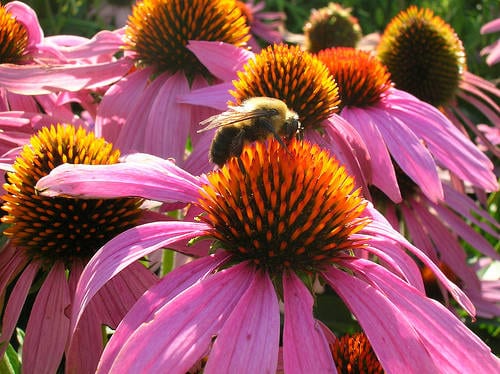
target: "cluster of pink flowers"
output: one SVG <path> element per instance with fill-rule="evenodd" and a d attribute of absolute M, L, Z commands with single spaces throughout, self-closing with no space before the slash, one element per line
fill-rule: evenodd
<path fill-rule="evenodd" d="M 3 205 L 3 243 L 0 249 L 0 356 L 12 357 L 16 327 L 25 331 L 21 364 L 25 373 L 118 373 L 167 372 L 171 373 L 342 372 L 331 347 L 343 332 L 334 328 L 338 310 L 324 310 L 322 299 L 329 295 L 349 310 L 349 324 L 365 334 L 384 372 L 461 373 L 500 372 L 500 360 L 464 322 L 479 317 L 498 321 L 500 317 L 500 273 L 493 268 L 499 261 L 500 226 L 487 205 L 498 192 L 499 91 L 494 84 L 464 69 L 460 42 L 446 50 L 451 61 L 457 61 L 457 79 L 450 98 L 436 102 L 418 90 L 408 90 L 390 63 L 396 56 L 383 55 L 384 44 L 399 36 L 391 28 L 420 17 L 434 30 L 443 31 L 445 43 L 453 36 L 451 28 L 428 11 L 410 7 L 380 36 L 380 46 L 369 51 L 359 48 L 328 46 L 316 53 L 286 42 L 285 12 L 265 12 L 265 1 L 203 0 L 138 0 L 131 9 L 127 25 L 113 31 L 101 31 L 91 38 L 67 35 L 45 36 L 34 10 L 18 0 L 0 6 L 0 32 L 6 45 L 0 51 L 0 150 L 5 178 Z M 252 138 L 231 122 L 243 147 L 220 168 L 209 157 L 217 129 L 199 132 L 201 121 L 236 107 L 252 97 L 271 97 L 283 101 L 298 117 L 297 139 L 283 139 L 277 134 Z M 484 48 L 489 66 L 499 61 L 498 43 Z M 465 113 L 472 107 L 484 116 L 485 123 L 477 124 Z M 270 114 L 245 117 L 245 127 L 276 115 Z M 483 26 L 482 34 L 500 30 L 497 19 Z M 411 77 L 424 87 L 433 87 L 425 78 Z"/>

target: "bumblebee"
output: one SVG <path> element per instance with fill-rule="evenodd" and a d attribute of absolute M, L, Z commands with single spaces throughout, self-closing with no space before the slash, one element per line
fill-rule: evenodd
<path fill-rule="evenodd" d="M 209 153 L 209 160 L 221 167 L 233 156 L 240 157 L 244 144 L 268 138 L 273 135 L 281 145 L 285 146 L 282 137 L 288 140 L 295 136 L 300 138 L 303 130 L 295 112 L 289 109 L 285 103 L 279 99 L 267 97 L 254 97 L 246 100 L 239 106 L 233 106 L 226 111 L 206 119 L 199 124 L 204 126 L 199 132 L 217 128 Z"/>

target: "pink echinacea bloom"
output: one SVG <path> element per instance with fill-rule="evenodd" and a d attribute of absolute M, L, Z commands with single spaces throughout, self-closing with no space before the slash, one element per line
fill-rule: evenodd
<path fill-rule="evenodd" d="M 72 328 L 78 327 L 83 312 L 94 295 L 115 273 L 150 252 L 186 240 L 211 240 L 211 251 L 168 274 L 140 298 L 121 323 L 106 347 L 98 367 L 98 373 L 144 372 L 158 370 L 184 374 L 205 360 L 204 373 L 229 372 L 247 373 L 276 372 L 281 350 L 283 370 L 287 373 L 336 372 L 329 345 L 332 335 L 325 325 L 313 317 L 313 281 L 319 279 L 337 293 L 354 315 L 368 338 L 383 368 L 388 372 L 463 373 L 500 371 L 499 361 L 485 344 L 445 307 L 425 296 L 418 266 L 406 250 L 432 269 L 439 280 L 465 309 L 473 313 L 473 307 L 459 288 L 448 280 L 432 261 L 393 230 L 385 219 L 354 188 L 354 181 L 328 152 L 308 142 L 291 140 L 285 149 L 274 138 L 245 146 L 239 158 L 233 157 L 218 170 L 199 177 L 193 176 L 169 161 L 142 155 L 129 156 L 124 163 L 106 166 L 62 165 L 38 182 L 36 187 L 42 195 L 102 198 L 134 196 L 165 202 L 182 201 L 199 207 L 202 212 L 197 219 L 177 222 L 158 222 L 137 226 L 119 235 L 103 246 L 86 267 L 77 288 L 75 300 L 82 308 L 72 310 Z M 280 303 L 283 303 L 284 326 L 280 332 Z M 189 254 L 191 249 L 187 246 L 177 249 Z"/>

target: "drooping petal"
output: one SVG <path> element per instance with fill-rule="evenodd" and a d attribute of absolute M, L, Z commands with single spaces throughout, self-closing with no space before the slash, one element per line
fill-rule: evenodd
<path fill-rule="evenodd" d="M 328 283 L 344 301 L 359 322 L 364 331 L 384 370 L 389 373 L 407 373 L 410 367 L 413 373 L 435 373 L 439 372 L 428 352 L 422 344 L 417 331 L 400 312 L 388 299 L 386 295 L 365 281 L 333 267 L 323 274 Z M 345 266 L 351 267 L 347 260 Z"/>
<path fill-rule="evenodd" d="M 90 374 L 95 372 L 100 357 L 102 353 L 103 347 L 102 327 L 92 301 L 83 314 L 78 327 L 70 337 L 70 341 L 65 352 L 65 371 L 68 373 L 75 373 Z M 71 271 L 69 277 L 69 287 L 71 298 L 73 298 L 77 284 L 85 264 L 81 261 L 74 261 L 71 267 Z M 72 308 L 78 307 L 72 304 Z"/>
<path fill-rule="evenodd" d="M 145 68 L 134 72 L 124 77 L 114 84 L 107 90 L 98 107 L 97 112 L 95 126 L 96 137 L 104 137 L 108 142 L 115 143 L 126 120 L 132 111 L 139 95 L 143 92 L 147 84 L 149 76 L 152 74 L 152 69 Z"/>
<path fill-rule="evenodd" d="M 158 95 L 151 104 L 151 108 L 146 123 L 136 123 L 135 126 L 143 126 L 142 130 L 147 134 L 145 138 L 143 148 L 138 148 L 139 151 L 150 153 L 165 158 L 170 157 L 176 160 L 183 160 L 185 152 L 186 144 L 191 124 L 191 108 L 186 105 L 182 105 L 177 102 L 177 95 L 181 95 L 190 91 L 189 82 L 183 73 L 179 72 L 169 78 L 162 86 L 158 92 Z"/>
<path fill-rule="evenodd" d="M 370 111 L 370 115 L 377 126 L 389 150 L 391 155 L 404 172 L 414 181 L 431 200 L 438 201 L 443 199 L 443 193 L 441 183 L 437 171 L 437 166 L 431 154 L 405 122 L 389 113 L 384 109 L 374 108 Z"/>
<path fill-rule="evenodd" d="M 127 162 L 107 165 L 64 164 L 52 170 L 49 174 L 38 181 L 36 188 L 42 195 L 49 196 L 63 195 L 76 197 L 103 198 L 126 197 L 141 197 L 162 202 L 191 202 L 196 200 L 199 195 L 200 182 L 193 176 L 176 166 L 173 162 L 146 155 L 140 159 L 137 155 L 133 158 L 129 158 Z"/>
<path fill-rule="evenodd" d="M 368 235 L 377 236 L 381 238 L 385 238 L 389 241 L 393 241 L 405 248 L 418 258 L 424 265 L 428 266 L 443 285 L 450 293 L 457 302 L 471 315 L 475 315 L 475 308 L 469 299 L 461 289 L 447 278 L 435 263 L 424 253 L 421 250 L 410 243 L 399 233 L 393 229 L 387 222 L 381 213 L 374 209 L 370 203 L 365 210 L 375 219 L 363 229 L 363 233 Z"/>
<path fill-rule="evenodd" d="M 86 306 L 99 289 L 115 275 L 128 266 L 142 257 L 160 248 L 168 247 L 168 244 L 185 239 L 200 236 L 206 233 L 211 227 L 201 223 L 173 222 L 156 222 L 135 227 L 126 231 L 112 239 L 101 248 L 88 263 L 80 279 L 74 298 L 74 304 L 80 306 L 72 311 L 72 320 L 71 331 L 75 328 Z"/>
<path fill-rule="evenodd" d="M 211 352 L 204 373 L 275 373 L 277 368 L 280 332 L 280 314 L 277 296 L 269 276 L 263 272 L 258 272 L 250 285 L 239 301 L 218 335 Z"/>
<path fill-rule="evenodd" d="M 100 363 L 99 368 L 101 372 L 107 373 L 111 368 L 113 358 L 118 354 L 123 344 L 141 324 L 152 321 L 157 311 L 172 299 L 183 291 L 190 287 L 196 282 L 206 277 L 228 257 L 226 253 L 213 256 L 207 256 L 188 263 L 180 268 L 176 268 L 166 276 L 158 283 L 146 292 L 129 311 L 115 332 L 112 338 L 106 346 L 106 350 Z"/>
<path fill-rule="evenodd" d="M 52 268 L 40 289 L 33 305 L 26 329 L 26 334 L 23 347 L 23 370 L 26 372 L 32 372 L 52 374 L 56 372 L 61 361 L 68 338 L 69 324 L 69 317 L 64 313 L 71 302 L 68 283 L 66 277 L 64 265 L 61 263 L 56 263 Z"/>
<path fill-rule="evenodd" d="M 245 49 L 223 42 L 190 40 L 187 46 L 188 49 L 195 54 L 198 59 L 214 76 L 224 81 L 230 81 L 237 78 L 236 72 L 242 69 L 243 65 L 251 58 L 253 58 L 254 53 Z"/>
<path fill-rule="evenodd" d="M 336 370 L 331 352 L 329 348 L 327 340 L 320 325 L 316 323 L 313 317 L 313 298 L 310 292 L 296 275 L 293 272 L 288 275 L 283 275 L 284 305 L 285 309 L 284 314 L 283 349 L 283 357 L 285 373 L 336 373 Z"/>
<path fill-rule="evenodd" d="M 36 12 L 32 8 L 25 4 L 19 1 L 12 1 L 5 4 L 5 9 L 15 17 L 17 21 L 21 22 L 26 28 L 29 36 L 28 41 L 28 48 L 32 49 L 37 45 L 43 41 L 44 35 L 43 30 L 40 25 L 38 19 Z"/>
<path fill-rule="evenodd" d="M 24 270 L 20 276 L 13 289 L 3 313 L 2 325 L 0 332 L 0 356 L 2 358 L 8 346 L 8 343 L 16 326 L 27 296 L 34 279 L 38 271 L 39 266 L 31 262 Z"/>
<path fill-rule="evenodd" d="M 455 316 L 441 304 L 432 299 L 424 297 L 411 287 L 398 279 L 384 269 L 371 262 L 363 260 L 356 260 L 351 265 L 370 279 L 381 289 L 401 314 L 405 316 L 417 331 L 423 344 L 426 348 L 441 373 L 474 373 L 479 369 L 486 373 L 494 373 L 500 371 L 500 360 L 492 354 L 490 348 L 485 344 Z"/>
<path fill-rule="evenodd" d="M 246 291 L 255 275 L 254 271 L 245 262 L 219 272 L 199 282 L 180 294 L 156 312 L 155 317 L 152 321 L 141 324 L 123 344 L 120 352 L 114 357 L 109 357 L 113 361 L 106 373 L 145 372 L 153 370 L 167 371 L 173 374 L 184 374 L 189 370 L 206 354 L 214 335 L 216 335 L 232 312 L 240 297 Z M 105 352 L 103 360 L 108 359 Z M 97 373 L 105 373 L 99 369 Z"/>
<path fill-rule="evenodd" d="M 118 80 L 126 74 L 131 67 L 133 62 L 127 59 L 121 59 L 111 63 L 107 62 L 89 65 L 57 65 L 53 66 L 37 65 L 26 65 L 0 64 L 0 85 L 10 91 L 21 94 L 28 95 L 38 95 L 61 91 L 79 91 L 85 89 L 91 89 L 106 86 Z"/>

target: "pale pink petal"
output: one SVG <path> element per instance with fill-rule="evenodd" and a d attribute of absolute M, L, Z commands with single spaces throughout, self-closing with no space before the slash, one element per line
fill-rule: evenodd
<path fill-rule="evenodd" d="M 239 299 L 245 292 L 255 275 L 253 268 L 243 263 L 219 272 L 196 283 L 191 287 L 177 296 L 157 311 L 153 320 L 145 322 L 138 328 L 124 341 L 121 349 L 115 357 L 108 357 L 105 350 L 103 361 L 111 360 L 112 364 L 106 365 L 111 369 L 107 371 L 98 370 L 98 373 L 128 373 L 151 372 L 152 370 L 183 374 L 190 369 L 206 354 L 213 337 L 218 332 L 232 312 Z"/>
<path fill-rule="evenodd" d="M 427 350 L 441 373 L 474 373 L 480 368 L 483 373 L 496 373 L 500 371 L 500 360 L 492 354 L 490 348 L 475 335 L 455 316 L 441 304 L 432 299 L 424 297 L 410 286 L 406 284 L 384 269 L 371 262 L 363 260 L 356 260 L 351 263 L 351 268 L 354 268 L 372 281 L 381 290 L 394 306 L 400 315 L 404 315 L 417 331 L 422 344 Z"/>
<path fill-rule="evenodd" d="M 391 155 L 404 172 L 414 181 L 431 200 L 436 201 L 442 200 L 443 194 L 441 183 L 438 174 L 436 164 L 431 154 L 412 130 L 408 127 L 407 123 L 389 113 L 385 109 L 377 108 L 370 110 L 370 115 L 377 124 Z"/>
<path fill-rule="evenodd" d="M 129 70 L 132 66 L 133 61 L 126 59 L 121 59 L 115 62 L 86 65 L 26 65 L 0 64 L 0 85 L 10 91 L 26 95 L 37 95 L 60 91 L 78 91 L 84 89 L 90 89 L 102 87 L 112 83 L 123 77 Z"/>
<path fill-rule="evenodd" d="M 7 348 L 13 332 L 16 326 L 21 312 L 34 279 L 39 269 L 38 265 L 31 263 L 24 270 L 13 288 L 3 314 L 2 325 L 0 331 L 0 356 L 2 358 Z"/>
<path fill-rule="evenodd" d="M 67 35 L 56 35 L 51 37 L 47 37 L 45 40 L 57 45 L 60 51 L 68 61 L 88 59 L 92 60 L 96 59 L 101 61 L 108 60 L 123 47 L 123 29 L 119 29 L 113 31 L 103 30 L 94 35 L 91 39 L 83 38 L 79 36 Z"/>
<path fill-rule="evenodd" d="M 5 9 L 15 17 L 17 21 L 21 22 L 26 28 L 28 32 L 28 48 L 32 49 L 38 44 L 42 42 L 44 35 L 43 31 L 40 25 L 35 11 L 26 4 L 19 1 L 12 1 L 5 4 Z"/>
<path fill-rule="evenodd" d="M 352 107 L 344 107 L 340 115 L 347 120 L 358 132 L 364 140 L 370 156 L 370 162 L 372 171 L 371 178 L 371 183 L 376 186 L 387 195 L 390 199 L 396 203 L 400 202 L 402 198 L 399 188 L 393 164 L 383 138 L 378 128 L 378 124 L 374 121 L 369 112 L 363 109 Z"/>
<path fill-rule="evenodd" d="M 23 371 L 29 373 L 43 373 L 52 374 L 56 372 L 64 352 L 65 346 L 68 339 L 69 323 L 69 317 L 64 313 L 71 302 L 68 283 L 66 277 L 64 264 L 60 263 L 56 263 L 50 271 L 37 294 L 35 301 L 33 305 L 26 329 L 26 334 L 23 347 Z"/>
<path fill-rule="evenodd" d="M 433 361 L 432 358 L 420 339 L 419 333 L 400 311 L 383 292 L 369 283 L 369 278 L 365 281 L 333 267 L 323 274 L 327 282 L 344 301 L 359 322 L 382 366 L 387 373 L 406 373 L 410 369 L 415 373 L 440 373 Z M 341 264 L 352 269 L 351 261 L 345 261 Z M 383 269 L 380 265 L 373 265 Z M 425 297 L 420 293 L 421 298 Z"/>
<path fill-rule="evenodd" d="M 106 347 L 106 351 L 99 365 L 99 370 L 105 373 L 109 372 L 112 360 L 119 352 L 123 344 L 133 332 L 143 324 L 149 322 L 154 319 L 156 311 L 160 309 L 173 298 L 191 286 L 196 282 L 206 277 L 228 257 L 226 253 L 213 256 L 207 256 L 188 263 L 181 268 L 176 268 L 166 276 L 158 283 L 147 291 L 145 293 L 130 310 L 117 329 Z"/>
<path fill-rule="evenodd" d="M 206 373 L 275 373 L 277 367 L 280 333 L 280 311 L 277 296 L 269 276 L 263 272 L 258 272 L 246 291 L 241 297 L 233 311 L 220 331 L 214 344 L 204 371 Z"/>
<path fill-rule="evenodd" d="M 234 100 L 229 91 L 234 88 L 232 82 L 225 82 L 223 83 L 203 88 L 199 88 L 191 91 L 190 93 L 178 96 L 177 100 L 180 103 L 195 105 L 200 106 L 205 106 L 216 109 L 220 111 L 225 111 L 228 107 L 228 102 Z"/>
<path fill-rule="evenodd" d="M 242 69 L 243 65 L 250 59 L 254 57 L 254 53 L 245 49 L 227 43 L 211 41 L 202 41 L 190 40 L 187 47 L 213 75 L 224 81 L 229 81 L 237 78 L 236 72 Z"/>
<path fill-rule="evenodd" d="M 284 306 L 283 357 L 285 373 L 336 373 L 336 371 L 331 352 L 321 326 L 313 319 L 313 305 L 314 301 L 310 292 L 296 275 L 292 272 L 283 276 Z"/>
<path fill-rule="evenodd" d="M 156 222 L 135 227 L 124 232 L 115 237 L 103 246 L 88 263 L 80 279 L 74 299 L 74 304 L 80 306 L 72 311 L 72 332 L 77 325 L 83 311 L 94 295 L 113 277 L 126 267 L 148 254 L 158 249 L 166 247 L 171 243 L 189 238 L 197 237 L 206 233 L 210 226 L 200 223 L 173 222 Z"/>
<path fill-rule="evenodd" d="M 481 34 L 485 34 L 495 32 L 500 31 L 500 18 L 497 18 L 493 20 L 488 22 L 481 27 L 480 32 Z"/>
<path fill-rule="evenodd" d="M 132 197 L 136 196 L 158 201 L 169 202 L 191 202 L 199 197 L 200 182 L 192 176 L 187 180 L 186 175 L 177 173 L 178 167 L 170 161 L 161 159 L 161 164 L 150 158 L 150 162 L 144 158 L 142 163 L 132 161 L 108 165 L 64 164 L 52 170 L 49 175 L 39 180 L 35 188 L 44 196 L 56 196 L 62 194 L 68 196 L 83 196 L 97 198 Z"/>
<path fill-rule="evenodd" d="M 151 69 L 140 69 L 124 77 L 110 87 L 103 97 L 97 111 L 95 127 L 96 136 L 103 137 L 110 142 L 115 143 L 119 135 L 121 129 L 134 107 L 138 99 L 138 95 L 143 92 L 148 82 L 148 78 L 152 73 Z"/>

